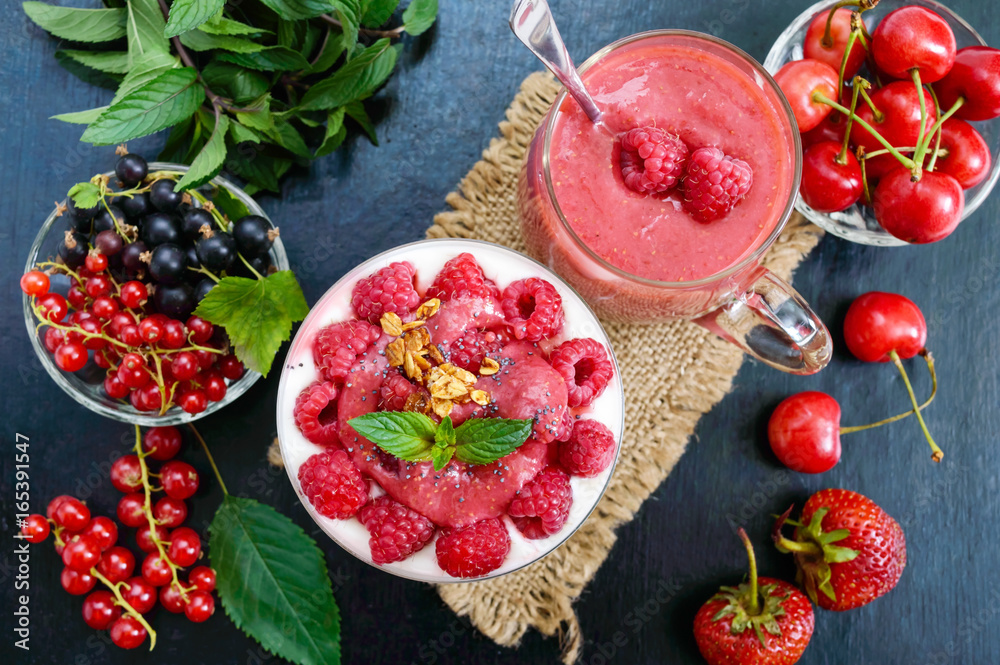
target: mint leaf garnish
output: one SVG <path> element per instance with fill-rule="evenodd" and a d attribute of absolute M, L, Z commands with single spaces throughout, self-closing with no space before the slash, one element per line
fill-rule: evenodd
<path fill-rule="evenodd" d="M 441 448 L 454 447 L 456 443 L 455 431 L 450 416 L 446 416 L 437 427 L 435 433 L 435 445 Z"/>
<path fill-rule="evenodd" d="M 434 23 L 438 10 L 438 0 L 413 0 L 408 6 L 403 14 L 404 27 L 407 33 L 414 35 L 418 35 L 424 32 Z"/>
<path fill-rule="evenodd" d="M 81 209 L 88 209 L 98 205 L 102 197 L 100 188 L 96 185 L 90 182 L 76 184 L 68 190 L 67 195 L 72 199 L 75 206 Z"/>
<path fill-rule="evenodd" d="M 528 419 L 473 418 L 464 422 L 455 432 L 457 447 L 456 456 L 459 460 L 471 464 L 488 464 L 511 453 L 526 441 L 532 432 L 533 421 Z"/>
<path fill-rule="evenodd" d="M 198 27 L 216 15 L 225 6 L 225 0 L 174 0 L 169 10 L 169 14 L 164 33 L 164 37 L 173 37 Z"/>
<path fill-rule="evenodd" d="M 208 293 L 195 310 L 196 315 L 225 328 L 238 358 L 249 368 L 266 376 L 282 342 L 289 338 L 292 324 L 303 319 L 310 310 L 292 271 L 277 271 L 263 279 L 236 277 L 225 277 Z"/>
<path fill-rule="evenodd" d="M 22 4 L 25 12 L 32 21 L 48 32 L 60 38 L 78 42 L 87 42 L 96 43 L 116 40 L 126 36 L 126 10 L 122 8 L 100 9 L 83 9 L 54 6 L 41 2 L 29 1 Z"/>
<path fill-rule="evenodd" d="M 407 461 L 423 461 L 430 458 L 430 451 L 434 444 L 436 426 L 433 420 L 421 413 L 405 412 L 379 412 L 362 415 L 349 420 L 348 424 L 362 436 L 371 441 L 387 452 L 400 459 Z"/>

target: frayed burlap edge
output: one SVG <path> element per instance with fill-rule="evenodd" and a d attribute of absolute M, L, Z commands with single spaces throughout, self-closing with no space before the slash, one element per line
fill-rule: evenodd
<path fill-rule="evenodd" d="M 608 490 L 592 516 L 564 545 L 544 559 L 520 571 L 489 581 L 438 585 L 439 595 L 457 614 L 468 617 L 481 632 L 499 644 L 514 647 L 531 626 L 548 636 L 559 634 L 565 664 L 577 660 L 584 639 L 572 605 L 604 561 L 616 539 L 615 527 L 630 520 L 646 498 L 660 485 L 680 457 L 700 416 L 710 410 L 728 391 L 744 357 L 739 350 L 691 323 L 679 321 L 652 326 L 605 323 L 619 363 L 626 395 L 625 432 L 619 462 Z M 436 215 L 427 237 L 468 237 L 499 243 L 524 252 L 516 214 L 516 179 L 527 145 L 560 88 L 549 74 L 537 73 L 526 78 L 500 125 L 501 137 L 493 139 L 480 160 L 445 200 L 453 210 Z M 823 233 L 796 214 L 764 261 L 771 270 L 787 279 L 801 260 L 819 241 Z"/>

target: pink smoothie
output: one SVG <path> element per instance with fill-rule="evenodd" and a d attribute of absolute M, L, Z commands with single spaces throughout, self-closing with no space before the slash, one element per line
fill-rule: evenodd
<path fill-rule="evenodd" d="M 765 241 L 780 219 L 792 191 L 794 150 L 782 128 L 783 111 L 776 105 L 777 100 L 762 89 L 765 84 L 715 54 L 651 37 L 619 48 L 591 67 L 582 77 L 602 111 L 610 133 L 595 127 L 577 105 L 568 99 L 558 112 L 550 145 L 550 169 L 556 199 L 569 225 L 588 247 L 611 265 L 637 276 L 658 281 L 687 282 L 717 274 L 740 261 Z M 746 198 L 721 219 L 708 223 L 698 222 L 682 209 L 680 189 L 657 195 L 641 195 L 625 187 L 617 162 L 616 136 L 635 127 L 653 125 L 678 135 L 690 148 L 715 147 L 750 164 L 754 182 Z"/>

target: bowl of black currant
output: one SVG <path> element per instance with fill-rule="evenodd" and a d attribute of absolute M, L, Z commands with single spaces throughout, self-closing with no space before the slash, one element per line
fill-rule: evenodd
<path fill-rule="evenodd" d="M 225 330 L 194 314 L 196 308 L 224 276 L 260 277 L 289 266 L 278 231 L 258 204 L 236 185 L 220 175 L 202 183 L 187 177 L 188 166 L 146 161 L 139 155 L 125 154 L 119 157 L 114 170 L 74 186 L 46 219 L 32 245 L 21 281 L 26 327 L 39 360 L 52 379 L 78 403 L 106 417 L 149 427 L 189 422 L 220 409 L 246 392 L 261 376 L 247 369 L 232 351 Z"/>

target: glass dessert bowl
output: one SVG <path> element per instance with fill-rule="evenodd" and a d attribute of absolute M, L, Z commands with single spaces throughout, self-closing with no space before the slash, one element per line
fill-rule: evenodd
<path fill-rule="evenodd" d="M 339 545 L 358 558 L 398 576 L 431 583 L 496 577 L 526 566 L 557 548 L 585 521 L 605 491 L 617 460 L 623 429 L 624 400 L 619 372 L 606 334 L 595 316 L 574 291 L 544 267 L 513 250 L 481 241 L 448 239 L 422 241 L 394 248 L 359 265 L 336 283 L 316 304 L 293 340 L 283 367 L 277 402 L 278 437 L 287 475 L 313 519 Z M 406 461 L 385 441 L 377 445 L 354 429 L 361 416 L 414 418 L 442 431 L 444 419 L 456 428 L 458 446 L 449 462 Z M 522 444 L 499 458 L 472 461 L 462 448 L 476 437 L 470 428 L 502 422 L 520 423 Z"/>

